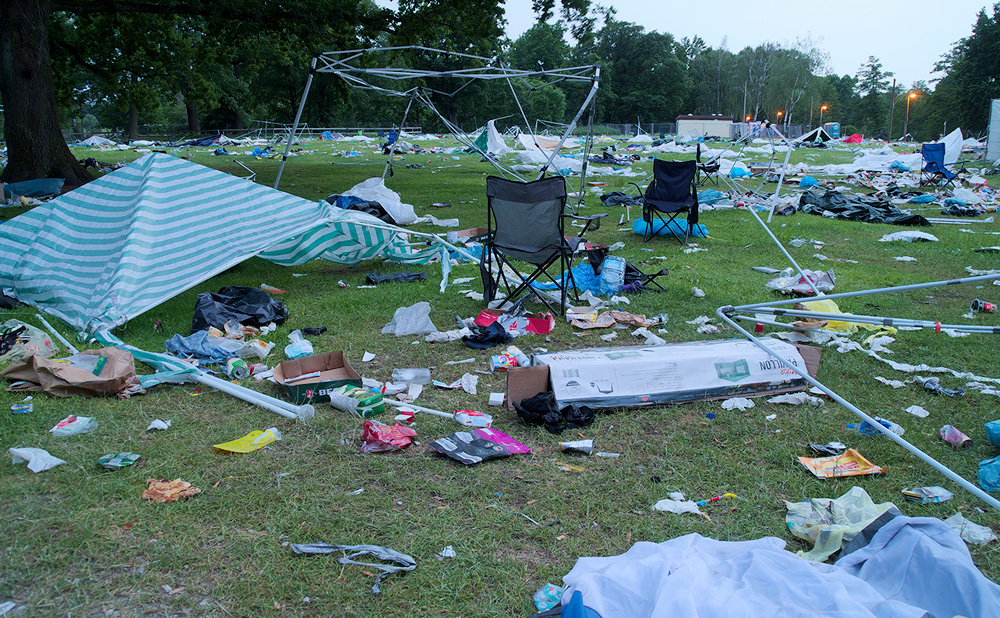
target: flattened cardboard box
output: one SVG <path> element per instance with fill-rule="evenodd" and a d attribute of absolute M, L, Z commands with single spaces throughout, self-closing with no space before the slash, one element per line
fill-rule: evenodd
<path fill-rule="evenodd" d="M 805 390 L 809 383 L 749 341 L 716 340 L 656 346 L 639 346 L 612 348 L 596 348 L 533 356 L 534 366 L 509 370 L 507 378 L 507 407 L 513 410 L 513 403 L 552 389 L 560 406 L 572 403 L 581 403 L 597 408 L 613 408 L 713 400 L 739 396 L 774 395 Z M 804 365 L 808 375 L 816 377 L 821 353 L 819 348 L 797 345 L 775 340 L 769 343 L 780 354 L 800 367 Z"/>
<path fill-rule="evenodd" d="M 341 386 L 348 385 L 362 387 L 361 378 L 349 364 L 342 351 L 337 351 L 303 357 L 283 362 L 274 369 L 273 376 L 275 381 L 291 402 L 298 404 L 310 403 L 317 399 L 328 399 L 329 392 Z M 286 383 L 287 380 L 317 371 L 321 372 L 319 376 Z"/>

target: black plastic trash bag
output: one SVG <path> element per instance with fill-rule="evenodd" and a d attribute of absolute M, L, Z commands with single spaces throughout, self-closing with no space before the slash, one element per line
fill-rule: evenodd
<path fill-rule="evenodd" d="M 557 434 L 567 429 L 575 429 L 591 425 L 595 419 L 595 411 L 588 406 L 577 404 L 570 404 L 558 410 L 554 392 L 547 391 L 518 402 L 512 403 L 520 419 L 527 424 L 543 425 L 550 433 Z"/>
<path fill-rule="evenodd" d="M 235 320 L 241 324 L 258 327 L 267 325 L 272 322 L 279 325 L 285 322 L 289 314 L 284 304 L 271 298 L 265 291 L 256 288 L 228 286 L 220 289 L 218 293 L 204 292 L 197 296 L 192 325 L 192 332 L 203 330 L 211 326 L 222 329 L 227 321 Z"/>
<path fill-rule="evenodd" d="M 471 329 L 471 333 L 463 337 L 462 340 L 468 347 L 476 349 L 485 349 L 507 343 L 513 339 L 513 336 L 505 330 L 503 326 L 498 321 L 486 326 L 476 326 Z"/>
<path fill-rule="evenodd" d="M 800 197 L 799 208 L 804 213 L 869 223 L 880 223 L 913 226 L 931 226 L 930 222 L 920 215 L 904 212 L 887 201 L 871 197 L 846 194 L 829 189 L 822 195 L 817 191 L 811 189 L 804 192 Z"/>

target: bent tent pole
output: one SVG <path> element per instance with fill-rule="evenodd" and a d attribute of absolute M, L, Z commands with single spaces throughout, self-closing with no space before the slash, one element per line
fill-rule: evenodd
<path fill-rule="evenodd" d="M 786 156 L 779 176 L 778 185 L 772 197 L 771 196 L 772 204 L 769 211 L 768 222 L 770 222 L 773 216 L 775 201 L 779 194 L 783 185 L 784 179 L 789 163 L 791 151 L 793 150 L 793 146 L 789 140 L 777 129 L 772 126 L 774 125 L 768 125 L 782 140 L 786 146 Z"/>
<path fill-rule="evenodd" d="M 754 208 L 751 206 L 747 209 L 750 213 L 764 229 L 767 234 L 775 243 L 785 256 L 796 269 L 798 273 L 818 297 L 822 297 L 823 295 L 809 278 L 805 274 L 803 270 L 781 243 L 774 235 L 763 220 L 757 214 Z"/>
<path fill-rule="evenodd" d="M 908 442 L 841 397 L 833 391 L 810 376 L 806 372 L 790 363 L 780 355 L 771 349 L 751 333 L 741 327 L 729 317 L 737 309 L 732 306 L 725 306 L 717 309 L 716 314 L 746 338 L 790 369 L 812 385 L 819 388 L 835 401 L 866 422 L 888 438 L 895 442 L 914 455 L 998 511 L 1000 511 L 1000 504 L 998 500 Z"/>
<path fill-rule="evenodd" d="M 278 189 L 283 170 L 293 142 L 295 133 L 297 129 L 308 95 L 316 71 L 319 54 L 314 54 L 302 97 L 295 116 L 293 122 L 274 184 L 273 188 Z"/>
<path fill-rule="evenodd" d="M 405 125 L 407 117 L 413 102 L 413 97 L 409 98 L 396 137 L 390 145 L 389 153 L 386 162 L 382 176 L 383 185 L 384 184 L 386 176 L 391 170 L 391 162 L 396 150 L 397 143 L 401 140 L 402 129 L 407 125 Z"/>
<path fill-rule="evenodd" d="M 580 119 L 590 103 L 595 97 L 599 88 L 600 69 L 600 65 L 594 65 L 594 76 L 592 80 L 592 85 L 585 100 L 570 123 L 567 127 L 556 147 L 551 154 L 539 173 L 538 179 L 543 177 L 546 171 L 552 163 L 565 143 L 576 127 Z"/>

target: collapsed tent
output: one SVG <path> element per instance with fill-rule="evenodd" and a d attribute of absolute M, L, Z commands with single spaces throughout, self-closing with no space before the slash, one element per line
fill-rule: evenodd
<path fill-rule="evenodd" d="M 93 147 L 106 146 L 111 146 L 116 145 L 116 142 L 98 135 L 94 135 L 82 141 L 81 140 L 80 145 Z"/>
<path fill-rule="evenodd" d="M 830 189 L 823 194 L 811 189 L 801 195 L 799 204 L 802 212 L 834 218 L 874 223 L 882 223 L 900 225 L 931 226 L 930 222 L 920 215 L 903 211 L 886 201 L 871 197 L 843 193 Z"/>
<path fill-rule="evenodd" d="M 501 156 L 514 150 L 507 146 L 502 136 L 496 128 L 495 123 L 495 118 L 488 121 L 487 125 L 474 142 L 475 146 L 478 150 L 492 155 Z"/>
<path fill-rule="evenodd" d="M 410 263 L 425 262 L 442 253 L 441 247 L 411 249 L 403 230 L 362 213 L 333 208 L 330 204 L 302 199 L 192 162 L 153 152 L 118 170 L 0 225 L 0 290 L 65 321 L 76 329 L 95 332 L 114 328 L 207 279 L 267 249 L 266 258 L 281 264 L 299 264 L 316 257 L 348 265 L 379 256 Z"/>
<path fill-rule="evenodd" d="M 794 140 L 792 142 L 797 144 L 806 143 L 811 143 L 815 144 L 828 142 L 832 140 L 831 136 L 827 132 L 823 127 L 818 127 Z"/>

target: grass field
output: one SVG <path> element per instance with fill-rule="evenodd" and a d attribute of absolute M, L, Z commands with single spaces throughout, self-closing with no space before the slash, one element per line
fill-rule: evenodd
<path fill-rule="evenodd" d="M 5 409 L 22 396 L 0 391 L 0 447 L 41 447 L 69 463 L 37 475 L 20 466 L 0 465 L 0 598 L 26 605 L 30 616 L 528 616 L 535 611 L 530 595 L 545 582 L 559 583 L 580 556 L 616 556 L 638 541 L 659 542 L 692 532 L 725 541 L 778 536 L 794 551 L 808 547 L 786 529 L 784 500 L 839 496 L 858 484 L 877 502 L 893 501 L 906 515 L 946 517 L 960 510 L 967 519 L 998 529 L 997 513 L 888 440 L 840 428 L 856 418 L 834 402 L 820 408 L 773 405 L 761 399 L 747 412 L 724 411 L 717 402 L 603 412 L 579 434 L 594 439 L 597 450 L 622 453 L 617 459 L 565 455 L 557 442 L 580 438 L 573 430 L 557 437 L 487 404 L 488 394 L 505 389 L 504 374 L 479 375 L 479 394 L 427 389 L 416 403 L 446 411 L 468 407 L 494 414 L 494 427 L 529 445 L 533 453 L 466 467 L 430 451 L 426 444 L 459 428 L 447 419 L 417 415 L 418 443 L 401 453 L 361 454 L 359 422 L 320 405 L 313 421 L 297 424 L 213 390 L 163 385 L 133 400 L 35 398 L 32 414 L 11 416 Z M 283 287 L 290 318 L 269 339 L 278 345 L 266 362 L 277 364 L 291 329 L 326 325 L 328 332 L 311 340 L 317 352 L 341 350 L 364 376 L 386 381 L 395 367 L 432 367 L 433 378 L 450 383 L 467 371 L 484 370 L 491 351 L 379 334 L 397 307 L 430 300 L 433 321 L 442 330 L 484 308 L 452 287 L 439 294 L 440 267 L 429 264 L 426 282 L 357 289 L 368 272 L 405 269 L 377 262 L 349 268 L 318 261 L 288 269 L 254 258 L 206 281 L 130 322 L 115 333 L 132 346 L 158 352 L 173 333 L 189 334 L 195 295 L 230 285 Z M 775 298 L 754 266 L 788 267 L 778 249 L 744 209 L 707 211 L 700 216 L 711 236 L 697 241 L 707 251 L 685 254 L 677 243 L 659 237 L 647 243 L 616 225 L 623 209 L 615 208 L 591 240 L 627 245 L 617 253 L 648 271 L 669 268 L 662 292 L 631 297 L 630 312 L 670 315 L 663 337 L 671 342 L 734 338 L 732 329 L 705 337 L 684 321 L 715 313 L 715 308 Z M 881 235 L 910 228 L 832 220 L 801 214 L 776 218 L 770 228 L 783 243 L 795 237 L 824 241 L 825 247 L 787 248 L 805 269 L 835 269 L 838 292 L 959 278 L 972 269 L 1000 269 L 997 255 L 971 249 L 999 244 L 996 223 L 933 226 L 938 243 L 880 243 Z M 824 348 L 818 379 L 866 412 L 893 420 L 906 428 L 905 438 L 967 479 L 974 479 L 980 461 L 999 454 L 984 438 L 983 423 L 1000 417 L 1000 398 L 970 390 L 960 399 L 936 396 L 913 384 L 894 390 L 873 378 L 910 379 L 863 353 Z M 493 169 L 475 155 L 400 156 L 388 185 L 420 214 L 459 218 L 463 228 L 485 225 L 484 179 Z M 286 166 L 281 188 L 308 199 L 320 199 L 382 172 L 384 159 L 363 147 L 361 157 L 338 156 L 339 147 L 312 142 Z M 953 338 L 926 331 L 900 331 L 891 347 L 893 360 L 999 377 L 996 343 L 987 334 Z M 842 301 L 841 311 L 961 323 L 972 298 L 1000 301 L 1000 286 L 945 287 Z M 384 545 L 417 558 L 416 571 L 388 577 L 375 597 L 368 568 L 338 565 L 334 556 L 293 556 L 289 543 Z M 810 453 L 797 443 L 841 440 L 887 470 L 880 476 L 819 481 L 795 460 Z M 517 339 L 522 350 L 641 344 L 624 330 L 611 344 L 559 322 L 551 335 Z M 202 489 L 202 494 L 179 503 L 155 504 L 139 499 L 148 478 L 182 478 Z M 678 489 L 694 500 L 733 492 L 744 499 L 717 502 L 703 509 L 710 518 L 654 512 L 651 505 Z M 191 149 L 191 160 L 245 176 L 232 159 L 244 161 L 266 186 L 274 181 L 278 160 L 211 156 L 211 149 Z M 211 446 L 276 424 L 285 438 L 255 453 L 228 456 Z M 101 426 L 94 434 L 59 439 L 46 431 L 69 413 L 95 417 Z M 902 488 L 938 484 L 956 493 L 950 502 L 923 506 L 903 500 Z M 991 580 L 1000 581 L 1000 555 L 995 544 L 970 548 L 976 563 Z M 114 451 L 137 451 L 141 465 L 106 473 L 94 461 Z M 972 437 L 975 446 L 958 452 L 938 438 L 937 429 L 948 422 Z M 792 160 L 819 164 L 852 161 L 850 151 L 797 151 Z M 140 155 L 77 149 L 77 154 L 111 162 Z M 597 177 L 620 191 L 639 178 Z M 451 277 L 478 277 L 476 264 L 460 264 Z M 173 420 L 166 432 L 144 431 L 154 418 Z M 603 212 L 596 192 L 587 194 L 585 213 Z M 1000 325 L 1000 314 L 978 314 L 972 323 Z M 914 403 L 931 411 L 923 420 L 903 411 Z M 34 323 L 33 309 L 0 312 Z M 441 560 L 434 556 L 450 544 L 458 556 Z M 582 472 L 562 472 L 557 461 L 579 465 Z M 944 387 L 962 386 L 964 381 L 941 375 Z M 819 261 L 814 253 L 858 263 Z M 24 209 L 7 208 L 0 215 L 7 220 Z M 360 362 L 365 350 L 378 356 L 370 363 Z M 473 364 L 444 365 L 471 356 Z M 633 168 L 649 173 L 648 159 Z"/>

